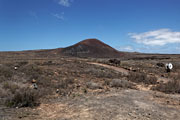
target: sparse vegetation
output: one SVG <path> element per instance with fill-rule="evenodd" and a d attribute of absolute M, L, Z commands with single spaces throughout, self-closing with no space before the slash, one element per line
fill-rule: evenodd
<path fill-rule="evenodd" d="M 112 87 L 116 87 L 116 88 L 120 87 L 125 88 L 133 88 L 134 84 L 126 80 L 117 79 L 113 79 L 110 83 L 111 88 Z"/>
<path fill-rule="evenodd" d="M 8 82 L 3 82 L 2 84 L 4 89 L 6 90 L 10 90 L 10 92 L 14 94 L 16 90 L 20 88 L 17 83 L 15 83 L 11 81 L 6 81 Z"/>
<path fill-rule="evenodd" d="M 174 81 L 170 81 L 166 83 L 161 83 L 158 85 L 154 87 L 152 87 L 152 90 L 155 90 L 160 91 L 166 93 L 179 93 L 180 95 L 180 80 L 172 80 Z"/>
<path fill-rule="evenodd" d="M 162 83 L 155 85 L 157 86 L 152 87 L 152 90 L 155 90 L 160 91 L 165 93 L 169 93 L 167 94 L 172 93 L 176 93 L 180 94 L 180 73 L 176 74 L 172 74 L 168 76 L 171 77 L 171 81 L 169 81 L 166 83 Z"/>
<path fill-rule="evenodd" d="M 91 82 L 87 82 L 86 84 L 87 88 L 92 89 L 102 89 L 102 87 L 97 83 Z"/>
<path fill-rule="evenodd" d="M 74 79 L 70 78 L 66 79 L 65 79 L 60 82 L 57 87 L 58 90 L 59 88 L 59 94 L 62 96 L 71 95 L 71 94 L 73 91 L 75 87 L 76 86 L 72 83 L 74 83 Z"/>
<path fill-rule="evenodd" d="M 12 77 L 13 73 L 13 69 L 8 66 L 2 65 L 0 65 L 0 76 L 3 77 L 7 78 L 8 79 Z M 1 79 L 2 79 L 2 78 L 1 77 Z"/>
<path fill-rule="evenodd" d="M 43 73 L 43 71 L 38 65 L 34 64 L 28 64 L 24 66 L 20 69 L 21 72 L 26 74 L 26 75 L 30 77 L 30 79 L 38 79 Z"/>
<path fill-rule="evenodd" d="M 152 84 L 156 84 L 157 82 L 157 78 L 152 76 L 148 76 L 144 73 L 131 72 L 129 76 L 128 75 L 128 80 L 129 80 L 136 83 Z"/>
<path fill-rule="evenodd" d="M 38 101 L 39 97 L 38 92 L 32 89 L 22 88 L 18 90 L 13 95 L 7 98 L 5 104 L 10 107 L 33 107 L 38 105 L 39 104 Z"/>
<path fill-rule="evenodd" d="M 127 96 L 133 91 L 145 93 L 144 91 L 140 91 L 132 90 L 142 86 L 143 88 L 148 86 L 148 90 L 152 85 L 152 89 L 156 91 L 160 91 L 166 93 L 180 93 L 180 86 L 179 79 L 180 77 L 178 73 L 180 68 L 178 62 L 173 63 L 174 68 L 171 73 L 167 74 L 164 69 L 164 67 L 157 67 L 163 65 L 158 63 L 167 63 L 169 59 L 165 60 L 155 61 L 158 59 L 148 60 L 126 60 L 119 59 L 121 64 L 109 64 L 109 59 L 115 59 L 113 58 L 92 59 L 90 58 L 85 59 L 73 58 L 58 58 L 54 59 L 50 58 L 30 58 L 32 59 L 16 60 L 4 60 L 0 65 L 0 105 L 4 104 L 9 107 L 6 108 L 14 110 L 10 107 L 22 108 L 15 110 L 32 110 L 31 107 L 37 106 L 41 108 L 43 109 L 44 103 L 51 103 L 55 101 L 62 101 L 64 104 L 68 98 L 79 102 L 80 105 L 83 100 L 89 102 L 88 97 L 90 95 L 94 95 L 92 100 L 98 95 L 100 95 L 102 99 L 106 94 L 109 97 L 104 101 L 113 99 L 118 96 L 111 97 L 112 90 L 115 92 L 114 95 L 118 95 L 125 91 Z M 116 67 L 124 68 L 124 70 L 128 71 L 129 75 L 124 75 L 120 72 L 115 69 L 112 69 L 107 67 L 91 64 L 88 63 L 99 63 L 109 65 Z M 161 83 L 157 82 L 158 75 L 163 78 L 174 80 L 167 83 Z M 38 89 L 33 89 L 32 84 L 33 79 L 35 80 L 38 87 Z M 74 101 L 69 102 L 74 105 Z M 17 66 L 16 71 L 13 67 Z M 51 110 L 51 107 L 47 108 Z M 24 107 L 30 107 L 28 108 L 23 108 Z M 38 106 L 41 104 L 43 106 Z M 89 100 L 93 103 L 93 101 Z M 82 99 L 79 101 L 77 100 Z"/>

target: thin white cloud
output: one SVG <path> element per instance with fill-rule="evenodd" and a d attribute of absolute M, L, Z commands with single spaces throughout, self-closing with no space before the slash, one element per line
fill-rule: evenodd
<path fill-rule="evenodd" d="M 59 0 L 58 3 L 59 4 L 66 7 L 70 7 L 70 6 L 73 1 L 74 0 Z"/>
<path fill-rule="evenodd" d="M 180 43 L 180 32 L 176 32 L 172 31 L 169 29 L 161 29 L 153 31 L 152 31 L 141 33 L 129 33 L 128 35 L 133 39 L 134 39 L 136 43 L 143 44 L 149 46 L 163 46 L 167 44 L 174 43 Z"/>
<path fill-rule="evenodd" d="M 134 50 L 132 46 L 123 46 L 116 48 L 121 51 L 125 51 L 130 52 L 134 51 Z"/>
<path fill-rule="evenodd" d="M 59 14 L 55 13 L 57 14 L 52 14 L 53 16 L 60 20 L 64 20 L 64 12 L 60 13 L 62 14 Z"/>

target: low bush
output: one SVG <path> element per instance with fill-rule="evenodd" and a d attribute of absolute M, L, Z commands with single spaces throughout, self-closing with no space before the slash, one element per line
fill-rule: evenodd
<path fill-rule="evenodd" d="M 29 79 L 37 79 L 43 74 L 43 70 L 35 64 L 28 64 L 26 65 L 21 68 L 20 67 L 20 71 L 24 73 L 28 76 L 31 78 Z"/>
<path fill-rule="evenodd" d="M 130 82 L 126 80 L 117 79 L 113 79 L 110 83 L 111 88 L 112 87 L 116 87 L 117 89 L 117 87 L 128 88 L 133 88 L 134 84 L 133 84 Z"/>
<path fill-rule="evenodd" d="M 153 76 L 148 76 L 144 73 L 131 72 L 128 77 L 128 81 L 129 80 L 136 83 L 152 84 L 156 84 L 157 82 L 157 78 Z"/>
<path fill-rule="evenodd" d="M 109 79 L 117 78 L 122 76 L 123 75 L 113 70 L 98 66 L 93 65 L 88 67 L 84 70 L 82 70 L 81 74 L 86 74 L 91 75 L 98 78 L 111 78 Z"/>
<path fill-rule="evenodd" d="M 75 88 L 74 83 L 74 79 L 70 78 L 67 78 L 67 79 L 60 81 L 61 82 L 57 85 L 57 89 L 59 89 L 59 94 L 63 96 L 70 95 L 74 89 Z"/>
<path fill-rule="evenodd" d="M 157 63 L 156 65 L 159 67 L 165 67 L 165 64 L 163 63 Z"/>
<path fill-rule="evenodd" d="M 3 76 L 7 78 L 11 78 L 13 74 L 13 71 L 11 70 L 15 70 L 11 68 L 3 65 L 1 66 L 0 67 L 0 76 Z"/>
<path fill-rule="evenodd" d="M 16 63 L 19 64 L 16 66 L 23 66 L 29 63 L 27 62 L 29 61 L 24 61 Z"/>
<path fill-rule="evenodd" d="M 0 98 L 4 98 L 8 96 L 9 95 L 9 91 L 4 89 L 0 86 Z M 1 102 L 1 101 L 0 100 L 0 102 Z"/>
<path fill-rule="evenodd" d="M 157 84 L 157 78 L 154 76 L 148 76 L 146 82 L 144 83 L 149 84 L 154 84 L 152 85 Z"/>
<path fill-rule="evenodd" d="M 156 86 L 151 88 L 153 90 L 155 90 L 160 91 L 166 93 L 180 93 L 180 80 L 172 80 L 174 81 L 170 81 L 166 83 L 160 83 L 160 84 Z"/>
<path fill-rule="evenodd" d="M 0 83 L 1 83 L 7 80 L 5 76 L 0 76 Z"/>
<path fill-rule="evenodd" d="M 6 90 L 10 90 L 10 91 L 13 95 L 18 88 L 19 90 L 19 86 L 15 83 L 11 81 L 7 81 L 9 82 L 5 82 L 2 84 L 4 89 Z"/>
<path fill-rule="evenodd" d="M 102 87 L 97 83 L 91 82 L 87 82 L 86 84 L 87 88 L 92 89 L 102 89 Z"/>
<path fill-rule="evenodd" d="M 39 96 L 37 91 L 32 89 L 24 88 L 20 88 L 22 89 L 17 90 L 14 95 L 13 95 L 6 99 L 6 102 L 5 102 L 8 107 L 33 107 L 38 105 L 39 104 L 38 102 Z"/>
<path fill-rule="evenodd" d="M 52 84 L 51 79 L 50 77 L 43 75 L 39 76 L 36 80 L 37 80 L 37 84 L 40 86 L 45 87 L 51 87 Z"/>
<path fill-rule="evenodd" d="M 173 65 L 173 69 L 174 71 L 178 71 L 180 68 L 180 63 L 178 62 L 174 62 Z"/>

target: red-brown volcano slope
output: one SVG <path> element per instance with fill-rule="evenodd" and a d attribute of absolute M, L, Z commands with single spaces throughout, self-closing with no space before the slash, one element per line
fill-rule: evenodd
<path fill-rule="evenodd" d="M 74 45 L 64 48 L 60 49 L 60 54 L 67 56 L 81 57 L 85 57 L 102 58 L 110 58 L 115 57 L 113 58 L 122 57 L 123 55 L 123 53 L 116 50 L 108 45 L 104 43 L 99 40 L 95 39 L 87 39 L 85 40 L 84 40 Z"/>

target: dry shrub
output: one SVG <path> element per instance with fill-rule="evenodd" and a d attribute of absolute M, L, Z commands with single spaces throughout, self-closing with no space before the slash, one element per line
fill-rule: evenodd
<path fill-rule="evenodd" d="M 28 61 L 20 61 L 22 62 L 18 62 L 17 65 L 17 66 L 21 67 L 19 66 L 23 66 L 29 63 L 28 62 Z"/>
<path fill-rule="evenodd" d="M 39 77 L 43 74 L 43 70 L 35 64 L 28 64 L 26 65 L 21 68 L 20 67 L 20 71 L 24 73 L 28 76 L 31 78 L 29 79 L 38 79 L 38 77 Z"/>
<path fill-rule="evenodd" d="M 128 81 L 129 80 L 136 83 L 152 84 L 156 84 L 157 82 L 157 78 L 153 76 L 148 76 L 144 73 L 131 72 L 128 77 Z"/>
<path fill-rule="evenodd" d="M 86 84 L 87 88 L 92 89 L 102 89 L 102 87 L 97 83 L 91 82 L 87 82 Z"/>
<path fill-rule="evenodd" d="M 159 67 L 164 67 L 166 65 L 163 63 L 157 63 L 156 65 Z"/>
<path fill-rule="evenodd" d="M 4 89 L 0 86 L 0 98 L 4 98 L 8 96 L 9 96 L 9 91 Z M 0 102 L 1 102 L 1 101 L 0 100 Z"/>
<path fill-rule="evenodd" d="M 14 94 L 16 90 L 20 88 L 17 83 L 11 81 L 7 81 L 7 82 L 2 83 L 4 89 L 6 90 L 10 90 L 11 93 Z"/>
<path fill-rule="evenodd" d="M 180 93 L 180 80 L 171 80 L 173 81 L 169 81 L 168 83 L 160 83 L 160 84 L 156 86 L 151 88 L 153 90 L 162 91 L 160 92 L 169 93 Z"/>
<path fill-rule="evenodd" d="M 174 62 L 173 65 L 173 69 L 174 71 L 178 71 L 180 68 L 180 63 L 178 62 Z"/>
<path fill-rule="evenodd" d="M 3 65 L 1 65 L 0 68 L 0 76 L 4 76 L 6 78 L 11 78 L 13 74 L 13 70 L 15 70 L 11 68 Z"/>
<path fill-rule="evenodd" d="M 152 85 L 157 84 L 157 78 L 154 76 L 147 76 L 147 80 L 145 84 L 154 84 Z"/>
<path fill-rule="evenodd" d="M 59 94 L 63 96 L 70 95 L 74 89 L 75 88 L 74 83 L 74 79 L 70 78 L 67 78 L 67 79 L 60 81 L 61 82 L 57 85 L 57 89 L 59 89 Z"/>
<path fill-rule="evenodd" d="M 160 92 L 169 93 L 180 93 L 180 73 L 176 74 L 172 74 L 171 78 L 173 79 L 173 80 L 166 83 L 161 83 L 156 86 L 151 88 L 153 90 L 162 91 Z"/>
<path fill-rule="evenodd" d="M 105 85 L 109 86 L 111 82 L 111 79 L 104 79 L 104 81 L 103 85 Z"/>
<path fill-rule="evenodd" d="M 46 61 L 41 65 L 55 65 L 57 64 L 52 61 Z"/>
<path fill-rule="evenodd" d="M 42 75 L 40 76 L 35 80 L 37 80 L 37 84 L 40 86 L 45 87 L 51 87 L 52 85 L 51 78 L 47 77 L 49 76 Z"/>
<path fill-rule="evenodd" d="M 0 83 L 1 83 L 7 80 L 5 76 L 0 76 Z"/>
<path fill-rule="evenodd" d="M 98 78 L 111 78 L 111 79 L 120 77 L 123 75 L 113 70 L 98 66 L 96 66 L 92 65 L 94 66 L 90 66 L 85 69 L 84 68 L 81 72 L 82 75 L 82 73 L 85 74 L 91 75 Z"/>
<path fill-rule="evenodd" d="M 37 91 L 32 89 L 24 88 L 20 88 L 22 89 L 17 90 L 14 95 L 13 95 L 6 99 L 6 100 L 5 104 L 9 107 L 33 107 L 38 105 L 39 104 L 38 102 L 39 96 Z"/>
<path fill-rule="evenodd" d="M 117 87 L 128 88 L 133 88 L 134 84 L 133 84 L 126 80 L 117 79 L 113 79 L 110 83 L 111 88 L 112 87 L 116 87 L 117 89 Z"/>

